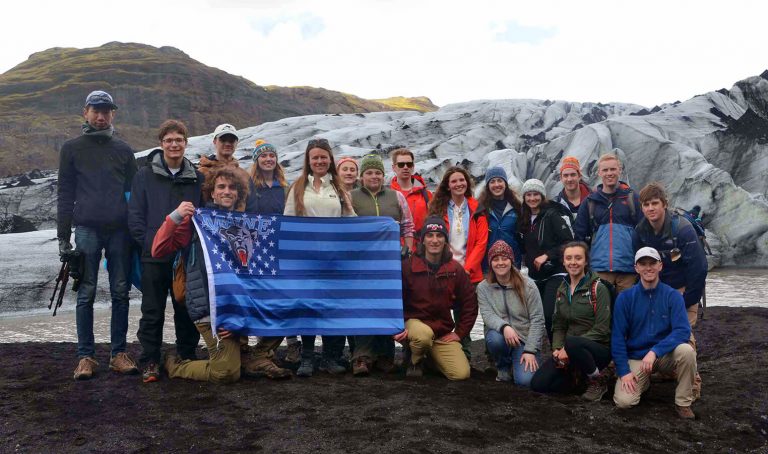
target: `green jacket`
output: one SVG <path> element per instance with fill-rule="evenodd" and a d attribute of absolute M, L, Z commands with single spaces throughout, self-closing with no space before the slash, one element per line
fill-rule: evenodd
<path fill-rule="evenodd" d="M 366 187 L 361 187 L 354 190 L 350 193 L 354 209 L 358 216 L 387 216 L 392 218 L 399 222 L 403 219 L 403 214 L 395 191 L 384 187 L 377 193 L 373 195 Z"/>
<path fill-rule="evenodd" d="M 556 295 L 555 310 L 552 323 L 553 331 L 552 349 L 558 349 L 563 347 L 566 336 L 580 336 L 610 347 L 610 333 L 611 319 L 609 290 L 600 282 L 597 286 L 596 307 L 593 307 L 590 297 L 590 290 L 593 282 L 598 279 L 598 275 L 589 270 L 576 287 L 573 295 L 569 295 L 570 291 L 570 282 L 565 280 L 559 287 Z"/>

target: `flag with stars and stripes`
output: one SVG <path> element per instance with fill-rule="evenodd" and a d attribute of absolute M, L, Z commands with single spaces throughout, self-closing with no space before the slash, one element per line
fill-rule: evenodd
<path fill-rule="evenodd" d="M 382 217 L 321 218 L 225 212 L 202 208 L 195 211 L 194 224 L 203 246 L 207 271 L 212 326 L 248 335 L 263 336 L 307 335 L 383 335 L 400 333 L 404 327 L 403 314 L 399 226 L 392 218 Z"/>

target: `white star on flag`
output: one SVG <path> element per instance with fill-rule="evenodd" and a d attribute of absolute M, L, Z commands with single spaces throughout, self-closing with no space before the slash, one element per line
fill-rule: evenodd
<path fill-rule="evenodd" d="M 220 262 L 218 262 L 216 263 L 216 267 L 219 271 L 222 267 L 222 266 Z"/>

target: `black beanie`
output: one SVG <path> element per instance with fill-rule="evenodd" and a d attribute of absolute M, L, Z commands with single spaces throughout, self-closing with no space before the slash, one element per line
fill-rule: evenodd
<path fill-rule="evenodd" d="M 440 217 L 436 216 L 431 216 L 426 219 L 420 235 L 422 243 L 424 242 L 424 239 L 427 233 L 432 232 L 438 232 L 443 234 L 448 242 L 449 237 L 449 233 L 446 225 L 444 220 Z"/>

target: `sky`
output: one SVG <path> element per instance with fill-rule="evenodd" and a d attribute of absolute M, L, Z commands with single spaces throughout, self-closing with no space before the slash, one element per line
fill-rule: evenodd
<path fill-rule="evenodd" d="M 498 1 L 366 0 L 348 1 L 270 0 L 214 0 L 93 2 L 33 1 L 2 3 L 3 25 L 0 29 L 0 74 L 27 59 L 30 54 L 53 47 L 94 47 L 113 41 L 176 47 L 202 63 L 248 79 L 260 85 L 313 86 L 354 94 L 368 99 L 395 96 L 427 96 L 437 105 L 481 99 L 544 99 L 586 102 L 630 102 L 650 107 L 730 86 L 737 81 L 768 69 L 768 35 L 764 33 L 768 2 L 733 0 L 727 2 L 674 0 L 618 1 Z"/>

